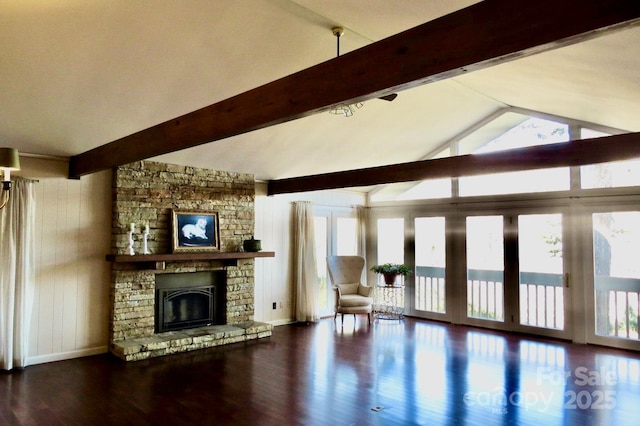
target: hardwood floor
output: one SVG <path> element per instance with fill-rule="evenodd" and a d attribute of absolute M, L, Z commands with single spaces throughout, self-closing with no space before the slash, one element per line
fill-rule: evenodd
<path fill-rule="evenodd" d="M 272 338 L 128 364 L 109 355 L 103 355 L 28 367 L 24 370 L 0 374 L 0 425 L 158 425 L 162 424 L 277 425 L 494 425 L 499 424 L 640 425 L 640 353 L 497 333 L 468 327 L 441 324 L 408 318 L 404 322 L 382 321 L 368 325 L 365 319 L 346 316 L 344 326 L 330 318 L 313 325 L 294 325 L 275 327 Z"/>

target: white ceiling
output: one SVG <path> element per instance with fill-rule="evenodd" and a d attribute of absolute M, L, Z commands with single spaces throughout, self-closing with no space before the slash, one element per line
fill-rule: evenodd
<path fill-rule="evenodd" d="M 341 46 L 342 54 L 477 2 L 470 0 L 404 0 L 400 3 L 383 0 L 187 0 L 175 1 L 145 0 L 0 0 L 0 120 L 0 145 L 14 147 L 25 153 L 69 157 L 335 57 L 337 43 L 330 29 L 338 24 L 346 29 Z M 156 158 L 165 162 L 256 174 L 257 179 L 274 179 L 418 160 L 444 142 L 504 106 L 514 106 L 636 132 L 640 130 L 640 28 L 635 28 L 400 93 L 394 102 L 371 100 L 351 118 L 320 114 Z"/>

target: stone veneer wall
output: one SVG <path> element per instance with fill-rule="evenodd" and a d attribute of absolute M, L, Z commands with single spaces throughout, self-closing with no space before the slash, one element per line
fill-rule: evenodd
<path fill-rule="evenodd" d="M 172 209 L 219 212 L 220 251 L 225 252 L 239 251 L 243 241 L 253 236 L 255 191 L 253 175 L 209 170 L 147 161 L 142 161 L 118 167 L 113 174 L 113 197 L 112 250 L 113 254 L 126 254 L 129 243 L 128 234 L 131 222 L 135 224 L 134 247 L 137 255 L 142 253 L 142 235 L 145 225 L 149 225 L 150 231 L 148 246 L 153 254 L 171 253 L 171 227 Z M 184 340 L 168 334 L 161 344 L 154 332 L 155 274 L 204 271 L 223 268 L 222 264 L 216 261 L 190 261 L 186 262 L 167 262 L 164 270 L 137 270 L 132 264 L 114 263 L 112 267 L 112 314 L 110 335 L 112 351 L 121 357 L 123 351 L 136 352 L 135 360 L 155 355 L 140 355 L 139 349 L 144 349 L 145 343 L 138 344 L 142 339 L 154 337 L 156 356 L 165 353 L 157 353 L 158 346 L 175 346 L 177 341 Z M 243 330 L 252 329 L 258 324 L 262 338 L 271 329 L 269 325 L 254 323 L 254 259 L 240 260 L 237 267 L 227 267 L 227 293 L 226 320 L 228 326 L 237 325 Z M 173 353 L 197 348 L 182 341 L 182 349 L 173 347 L 169 352 Z M 230 340 L 223 335 L 220 340 Z M 220 334 L 220 330 L 209 334 Z"/>

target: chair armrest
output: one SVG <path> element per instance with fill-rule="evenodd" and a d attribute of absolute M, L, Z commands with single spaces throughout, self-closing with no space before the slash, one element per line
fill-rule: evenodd
<path fill-rule="evenodd" d="M 336 297 L 339 299 L 341 296 L 341 291 L 339 287 L 337 286 L 333 286 L 333 288 L 336 293 Z"/>
<path fill-rule="evenodd" d="M 337 286 L 333 286 L 333 287 L 335 294 L 335 307 L 336 311 L 339 309 L 340 305 L 341 291 L 339 287 Z"/>
<path fill-rule="evenodd" d="M 371 292 L 373 288 L 372 287 L 361 284 L 358 287 L 358 294 L 365 297 L 370 297 Z"/>

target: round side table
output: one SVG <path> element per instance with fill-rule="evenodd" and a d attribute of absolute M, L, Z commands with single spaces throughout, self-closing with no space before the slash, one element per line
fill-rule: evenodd
<path fill-rule="evenodd" d="M 374 304 L 373 308 L 374 312 L 374 319 L 393 320 L 404 320 L 405 292 L 404 285 L 393 285 L 377 284 L 374 289 Z"/>

